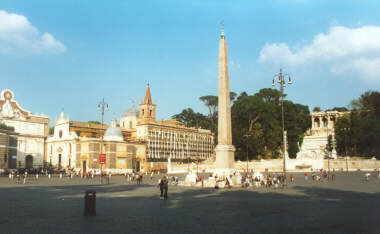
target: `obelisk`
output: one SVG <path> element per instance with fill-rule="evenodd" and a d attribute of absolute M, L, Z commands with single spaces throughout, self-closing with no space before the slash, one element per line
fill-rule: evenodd
<path fill-rule="evenodd" d="M 222 28 L 221 36 L 219 44 L 219 72 L 218 77 L 219 81 L 218 102 L 218 144 L 216 147 L 216 169 L 234 169 L 234 153 L 235 149 L 232 143 L 231 117 L 230 98 L 229 81 L 228 64 L 227 45 L 225 40 L 224 29 Z"/>

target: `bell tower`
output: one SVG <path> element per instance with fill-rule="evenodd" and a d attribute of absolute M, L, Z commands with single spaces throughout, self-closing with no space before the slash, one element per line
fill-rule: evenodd
<path fill-rule="evenodd" d="M 139 105 L 140 106 L 139 123 L 148 123 L 155 122 L 156 120 L 156 106 L 155 102 L 154 105 L 152 102 L 150 88 L 148 83 L 145 95 L 144 102 Z"/>

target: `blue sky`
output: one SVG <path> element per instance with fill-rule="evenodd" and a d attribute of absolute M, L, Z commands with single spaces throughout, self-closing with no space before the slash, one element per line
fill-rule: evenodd
<path fill-rule="evenodd" d="M 77 121 L 101 120 L 96 108 L 99 101 L 104 97 L 111 107 L 105 118 L 107 122 L 114 116 L 119 117 L 123 111 L 130 107 L 133 99 L 137 104 L 144 96 L 147 82 L 151 84 L 152 98 L 158 102 L 157 119 L 166 119 L 188 107 L 200 112 L 208 113 L 198 97 L 209 94 L 217 95 L 218 49 L 220 22 L 224 21 L 230 64 L 230 91 L 254 93 L 261 89 L 271 87 L 272 76 L 279 71 L 280 66 L 293 77 L 294 84 L 286 89 L 290 100 L 312 107 L 332 108 L 336 106 L 344 106 L 367 90 L 380 90 L 380 32 L 380 1 L 276 0 L 272 1 L 180 0 L 167 1 L 163 0 L 129 1 L 123 0 L 103 1 L 1 0 L 0 8 L 0 89 L 13 89 L 16 99 L 25 109 L 50 115 L 52 123 L 63 107 L 70 118 Z"/>

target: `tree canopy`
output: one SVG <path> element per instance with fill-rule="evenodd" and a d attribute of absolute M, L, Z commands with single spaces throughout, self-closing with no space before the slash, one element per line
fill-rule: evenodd
<path fill-rule="evenodd" d="M 91 120 L 87 122 L 90 124 L 101 124 L 101 122 L 97 121 L 93 121 Z"/>
<path fill-rule="evenodd" d="M 337 148 L 338 154 L 343 155 L 353 156 L 370 157 L 374 156 L 380 159 L 380 93 L 375 91 L 367 91 L 357 99 L 352 100 L 350 104 L 351 112 L 342 117 L 337 120 L 335 128 Z"/>
<path fill-rule="evenodd" d="M 280 102 L 282 95 L 280 91 L 273 89 L 263 89 L 253 95 L 248 95 L 245 91 L 238 96 L 231 91 L 231 101 L 234 100 L 231 109 L 233 143 L 236 148 L 235 158 L 239 160 L 245 160 L 247 153 L 247 146 L 250 159 L 268 158 L 275 158 L 281 155 L 282 137 L 281 107 Z M 308 106 L 293 103 L 285 99 L 284 104 L 285 131 L 287 131 L 288 141 L 288 152 L 291 157 L 295 157 L 299 150 L 298 145 L 302 144 L 303 134 L 311 125 L 311 120 Z M 217 111 L 218 97 L 209 95 L 200 97 L 200 100 L 208 107 L 209 111 L 208 117 L 189 108 L 185 109 L 179 114 L 172 116 L 189 127 L 199 127 L 211 130 L 215 135 L 215 142 L 217 142 Z"/>
<path fill-rule="evenodd" d="M 276 158 L 281 154 L 282 144 L 282 121 L 280 100 L 282 96 L 280 91 L 273 89 L 263 89 L 253 95 L 248 95 L 244 92 L 237 98 L 232 107 L 232 120 L 233 142 L 236 148 L 236 159 L 245 160 L 248 146 L 248 154 L 250 158 Z M 294 158 L 299 150 L 298 144 L 302 144 L 303 137 L 303 133 L 310 127 L 311 123 L 309 108 L 299 104 L 295 104 L 288 100 L 284 100 L 284 114 L 285 130 L 287 131 L 288 151 L 290 157 Z"/>
<path fill-rule="evenodd" d="M 9 126 L 5 124 L 1 123 L 0 124 L 0 129 L 14 131 L 14 127 L 13 126 Z"/>
<path fill-rule="evenodd" d="M 211 123 L 209 119 L 204 115 L 198 112 L 194 112 L 191 108 L 187 108 L 187 109 L 182 110 L 182 112 L 171 117 L 176 119 L 187 126 L 188 127 L 195 127 L 199 128 L 210 129 L 211 127 Z"/>

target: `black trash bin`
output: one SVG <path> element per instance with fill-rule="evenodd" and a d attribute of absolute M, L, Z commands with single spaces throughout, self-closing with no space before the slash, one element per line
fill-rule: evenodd
<path fill-rule="evenodd" d="M 84 216 L 96 216 L 96 191 L 92 190 L 89 190 L 85 191 L 85 197 L 84 212 Z"/>

